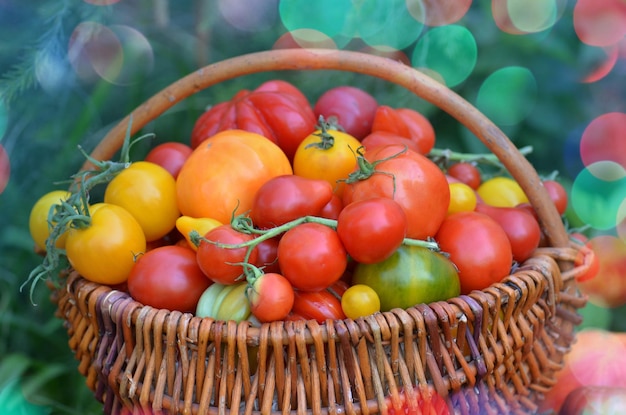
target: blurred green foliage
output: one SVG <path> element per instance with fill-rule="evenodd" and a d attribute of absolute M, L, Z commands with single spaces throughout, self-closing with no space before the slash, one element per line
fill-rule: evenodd
<path fill-rule="evenodd" d="M 0 197 L 0 412 L 6 414 L 100 414 L 101 408 L 85 385 L 67 343 L 62 321 L 54 316 L 55 307 L 49 300 L 50 292 L 43 284 L 36 289 L 34 306 L 20 286 L 31 269 L 40 261 L 28 232 L 28 212 L 39 196 L 57 187 L 80 167 L 84 159 L 76 148 L 80 143 L 88 152 L 114 124 L 142 102 L 172 82 L 206 64 L 250 52 L 269 49 L 285 30 L 276 17 L 273 24 L 253 32 L 238 30 L 225 21 L 214 1 L 169 2 L 165 0 L 122 1 L 111 6 L 98 6 L 76 0 L 7 0 L 0 2 L 0 66 L 4 105 L 0 105 L 0 125 L 7 124 L 0 142 L 9 154 L 12 169 L 9 184 Z M 541 33 L 521 36 L 506 34 L 494 24 L 489 0 L 475 1 L 466 16 L 458 23 L 469 29 L 477 41 L 478 61 L 469 78 L 453 89 L 471 102 L 475 102 L 482 82 L 496 70 L 510 66 L 527 67 L 536 79 L 536 106 L 522 123 L 502 128 L 518 146 L 532 145 L 535 151 L 528 157 L 541 174 L 559 170 L 564 183 L 570 182 L 581 162 L 576 159 L 576 143 L 585 125 L 592 117 L 607 111 L 624 110 L 624 101 L 616 96 L 623 69 L 615 71 L 599 82 L 588 84 L 577 82 L 602 56 L 595 50 L 578 42 L 572 26 L 572 1 L 554 27 Z M 347 82 L 365 88 L 385 104 L 418 108 L 430 117 L 437 132 L 438 147 L 449 147 L 458 151 L 481 152 L 485 147 L 448 115 L 395 87 L 356 74 L 317 73 L 261 74 L 225 83 L 193 96 L 144 129 L 156 133 L 156 142 L 171 140 L 187 141 L 194 121 L 206 106 L 231 97 L 240 88 L 253 88 L 264 80 L 278 75 L 294 82 L 314 101 L 325 89 Z M 150 71 L 138 71 L 133 81 L 119 86 L 101 78 L 86 81 L 78 77 L 67 58 L 68 44 L 74 27 L 86 21 L 130 26 L 146 36 L 154 63 Z M 590 324 L 610 328 L 621 328 L 620 311 L 592 307 L 586 310 Z M 139 145 L 136 158 L 147 149 Z M 276 6 L 278 0 L 267 0 Z"/>

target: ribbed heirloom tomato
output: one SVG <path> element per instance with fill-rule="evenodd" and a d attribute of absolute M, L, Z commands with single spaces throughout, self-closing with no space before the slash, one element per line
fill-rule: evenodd
<path fill-rule="evenodd" d="M 242 213 L 250 210 L 254 196 L 259 188 L 270 179 L 277 176 L 292 174 L 292 169 L 289 160 L 279 147 L 268 139 L 258 134 L 239 130 L 228 130 L 219 133 L 206 140 L 195 149 L 181 169 L 176 182 L 176 197 L 180 211 L 184 215 L 195 217 L 206 217 L 215 219 L 222 223 L 230 223 L 233 215 Z"/>

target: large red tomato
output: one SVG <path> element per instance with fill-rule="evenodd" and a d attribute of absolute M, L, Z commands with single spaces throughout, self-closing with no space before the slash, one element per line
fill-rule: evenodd
<path fill-rule="evenodd" d="M 219 133 L 206 140 L 194 150 L 181 169 L 176 182 L 176 188 L 178 207 L 183 215 L 199 218 L 213 218 L 222 223 L 230 223 L 233 214 L 239 214 L 250 210 L 254 196 L 259 188 L 271 178 L 292 173 L 290 162 L 278 146 L 266 138 L 257 134 L 240 130 L 227 130 Z"/>
<path fill-rule="evenodd" d="M 220 131 L 238 129 L 257 133 L 266 137 L 278 145 L 291 159 L 301 141 L 315 130 L 317 121 L 306 97 L 294 86 L 285 81 L 273 80 L 263 84 L 253 91 L 242 90 L 230 100 L 216 105 L 212 107 L 199 117 L 192 131 L 191 145 L 194 149 L 203 141 Z"/>
<path fill-rule="evenodd" d="M 471 211 L 453 213 L 445 219 L 435 237 L 442 251 L 448 254 L 450 259 L 458 268 L 461 285 L 461 293 L 467 294 L 474 290 L 481 290 L 492 284 L 500 281 L 509 274 L 513 259 L 511 245 L 506 233 L 498 223 L 485 214 Z"/>
<path fill-rule="evenodd" d="M 435 133 L 432 125 L 428 119 L 420 113 L 410 108 L 392 108 L 388 106 L 382 105 L 377 108 L 372 127 L 372 132 L 381 131 L 387 131 L 413 140 L 418 145 L 420 154 L 426 154 L 430 152 L 434 146 L 435 142 Z"/>
<path fill-rule="evenodd" d="M 314 107 L 314 112 L 317 117 L 322 116 L 329 122 L 335 122 L 346 132 L 359 140 L 366 136 L 370 132 L 378 104 L 375 98 L 365 91 L 355 87 L 349 86 L 338 86 L 327 91 L 320 96 Z"/>
<path fill-rule="evenodd" d="M 383 147 L 377 148 L 365 154 L 365 158 L 375 170 L 368 177 L 351 182 L 345 188 L 343 196 L 344 207 L 355 201 L 378 197 L 392 198 L 404 209 L 407 219 L 407 237 L 417 239 L 423 239 L 434 236 L 446 216 L 450 198 L 450 193 L 448 183 L 444 174 L 437 165 L 423 155 L 399 145 L 390 145 Z"/>

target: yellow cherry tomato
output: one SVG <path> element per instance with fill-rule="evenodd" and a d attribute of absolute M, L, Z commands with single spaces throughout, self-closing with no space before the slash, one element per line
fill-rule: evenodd
<path fill-rule="evenodd" d="M 476 206 L 477 200 L 475 192 L 471 187 L 464 183 L 459 182 L 449 183 L 450 195 L 450 201 L 448 209 L 448 214 L 464 211 L 473 211 Z"/>
<path fill-rule="evenodd" d="M 193 231 L 197 231 L 202 237 L 204 235 L 214 228 L 222 225 L 221 221 L 211 218 L 195 218 L 188 216 L 181 216 L 176 221 L 176 228 L 185 238 L 188 244 L 193 250 L 197 250 L 197 246 L 191 241 L 190 234 Z"/>
<path fill-rule="evenodd" d="M 372 314 L 376 312 L 380 311 L 380 300 L 378 294 L 369 286 L 362 284 L 356 284 L 349 287 L 343 294 L 341 300 L 341 306 L 344 313 L 348 318 L 354 319 Z"/>
<path fill-rule="evenodd" d="M 483 182 L 477 190 L 477 192 L 481 199 L 488 205 L 500 207 L 514 207 L 522 203 L 528 203 L 528 199 L 520 185 L 513 179 L 508 177 L 500 176 L 498 177 L 494 177 Z"/>
<path fill-rule="evenodd" d="M 344 186 L 341 180 L 347 179 L 349 174 L 355 169 L 357 162 L 356 151 L 362 144 L 354 137 L 344 132 L 333 130 L 317 130 L 302 141 L 296 151 L 293 162 L 294 174 L 302 177 L 325 180 L 331 184 L 336 194 L 340 194 Z"/>
<path fill-rule="evenodd" d="M 153 241 L 163 237 L 174 229 L 176 220 L 180 215 L 176 200 L 176 182 L 172 175 L 164 168 L 154 163 L 144 161 L 140 161 L 132 164 L 120 173 L 107 185 L 104 196 L 104 202 L 120 206 L 132 214 L 142 227 L 147 241 Z"/>
<path fill-rule="evenodd" d="M 105 203 L 100 203 L 90 206 L 91 223 L 84 227 L 73 227 L 69 229 L 65 245 L 67 258 L 73 268 L 86 279 L 98 283 L 112 285 L 126 281 L 135 261 L 135 257 L 146 251 L 146 240 L 141 226 L 131 213 L 119 206 Z"/>
<path fill-rule="evenodd" d="M 71 193 L 63 190 L 55 190 L 47 193 L 40 197 L 32 207 L 29 218 L 29 228 L 30 234 L 34 241 L 37 248 L 46 252 L 46 241 L 50 234 L 50 225 L 48 221 L 50 210 L 52 206 L 58 204 L 62 201 L 66 200 L 70 197 Z M 64 248 L 67 233 L 63 233 L 57 240 L 55 246 L 58 248 Z"/>

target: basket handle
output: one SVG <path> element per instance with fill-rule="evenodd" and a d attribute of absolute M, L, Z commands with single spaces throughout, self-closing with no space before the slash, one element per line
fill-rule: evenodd
<path fill-rule="evenodd" d="M 110 159 L 121 147 L 132 115 L 131 135 L 136 133 L 147 124 L 184 99 L 202 90 L 221 82 L 242 76 L 261 72 L 287 70 L 341 70 L 373 76 L 401 86 L 443 110 L 456 119 L 478 137 L 501 162 L 526 193 L 538 216 L 546 237 L 550 245 L 556 247 L 568 247 L 568 237 L 560 217 L 540 179 L 533 167 L 499 128 L 477 109 L 453 91 L 417 70 L 397 61 L 364 53 L 339 50 L 309 49 L 284 49 L 259 52 L 243 55 L 205 66 L 171 84 L 150 98 L 122 120 L 100 141 L 91 154 L 93 158 L 100 160 Z M 82 169 L 91 168 L 90 164 L 86 162 Z"/>

